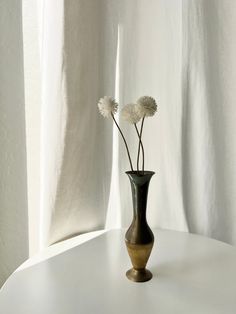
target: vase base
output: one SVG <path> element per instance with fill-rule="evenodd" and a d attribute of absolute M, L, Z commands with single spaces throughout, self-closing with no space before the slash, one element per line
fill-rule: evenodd
<path fill-rule="evenodd" d="M 152 274 L 149 270 L 145 269 L 135 270 L 137 269 L 132 268 L 126 272 L 126 275 L 128 279 L 134 282 L 145 282 L 151 280 L 152 276 Z"/>

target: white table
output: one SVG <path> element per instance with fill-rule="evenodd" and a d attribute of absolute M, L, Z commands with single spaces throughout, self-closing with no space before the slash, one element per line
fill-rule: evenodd
<path fill-rule="evenodd" d="M 236 314 L 236 249 L 229 245 L 210 239 L 186 233 L 160 230 L 155 231 L 155 245 L 148 266 L 154 276 L 151 281 L 144 283 L 135 283 L 128 280 L 125 275 L 126 270 L 131 267 L 124 243 L 124 231 L 112 230 L 47 260 L 14 273 L 0 291 L 0 314 L 122 314 L 207 314 Z"/>

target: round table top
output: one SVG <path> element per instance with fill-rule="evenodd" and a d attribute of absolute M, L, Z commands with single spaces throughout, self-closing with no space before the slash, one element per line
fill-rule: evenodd
<path fill-rule="evenodd" d="M 135 283 L 128 280 L 125 275 L 127 269 L 131 267 L 130 261 L 125 247 L 123 230 L 108 231 L 97 237 L 37 264 L 14 273 L 0 291 L 0 313 L 7 314 L 116 314 L 122 313 L 127 314 L 179 314 L 236 314 L 236 248 L 218 241 L 195 235 L 182 232 L 155 230 L 155 244 L 147 266 L 153 273 L 153 280 L 143 283 Z"/>

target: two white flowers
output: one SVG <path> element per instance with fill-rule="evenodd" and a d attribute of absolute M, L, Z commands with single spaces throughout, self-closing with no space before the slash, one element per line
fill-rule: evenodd
<path fill-rule="evenodd" d="M 142 142 L 142 135 L 144 120 L 147 117 L 152 117 L 156 113 L 157 109 L 157 105 L 155 99 L 149 96 L 143 96 L 138 99 L 136 103 L 127 104 L 123 108 L 121 112 L 122 118 L 126 121 L 134 125 L 139 139 L 138 151 L 137 160 L 137 170 L 139 173 L 139 165 L 140 149 L 142 149 L 143 162 L 142 165 L 142 170 L 144 173 L 144 150 Z M 109 96 L 105 96 L 99 100 L 98 105 L 99 110 L 102 116 L 106 118 L 112 117 L 124 141 L 126 148 L 131 168 L 132 172 L 134 170 L 128 146 L 124 136 L 114 116 L 117 112 L 118 108 L 118 104 L 115 99 Z M 142 120 L 140 130 L 138 130 L 137 123 Z"/>

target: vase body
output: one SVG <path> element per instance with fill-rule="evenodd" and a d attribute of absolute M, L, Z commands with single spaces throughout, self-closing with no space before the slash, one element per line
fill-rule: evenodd
<path fill-rule="evenodd" d="M 132 195 L 133 205 L 133 219 L 131 224 L 126 233 L 125 238 L 126 245 L 133 267 L 133 268 L 127 271 L 126 276 L 131 280 L 137 282 L 142 282 L 150 280 L 153 277 L 150 271 L 146 269 L 146 265 L 152 250 L 154 242 L 154 236 L 147 222 L 146 217 L 146 212 L 148 192 L 149 184 L 154 172 L 148 171 L 128 171 L 126 173 L 130 179 Z"/>

